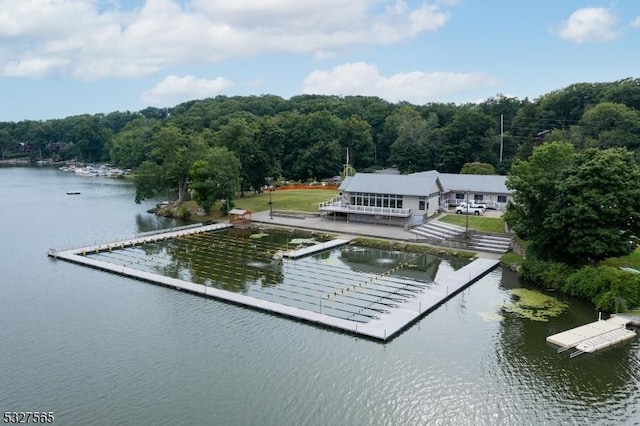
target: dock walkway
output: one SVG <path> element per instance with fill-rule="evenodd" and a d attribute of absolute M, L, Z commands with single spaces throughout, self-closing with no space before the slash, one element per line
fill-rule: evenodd
<path fill-rule="evenodd" d="M 347 244 L 351 241 L 344 239 L 334 239 L 329 241 L 320 243 L 310 246 L 302 248 L 295 250 L 290 250 L 283 253 L 283 257 L 295 259 L 331 248 L 337 247 L 343 245 Z"/>

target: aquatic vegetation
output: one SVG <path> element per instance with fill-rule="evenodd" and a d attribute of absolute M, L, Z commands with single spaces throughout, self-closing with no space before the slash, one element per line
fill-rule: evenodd
<path fill-rule="evenodd" d="M 252 239 L 259 239 L 270 236 L 266 233 L 254 233 L 256 234 L 251 234 L 250 237 Z"/>
<path fill-rule="evenodd" d="M 516 297 L 516 300 L 503 305 L 503 310 L 534 321 L 547 322 L 552 317 L 556 317 L 566 310 L 569 305 L 555 298 L 542 293 L 543 292 L 521 288 L 517 288 L 510 291 L 511 294 Z"/>
<path fill-rule="evenodd" d="M 311 245 L 316 244 L 319 242 L 314 238 L 294 238 L 289 241 L 289 244 L 296 245 Z"/>

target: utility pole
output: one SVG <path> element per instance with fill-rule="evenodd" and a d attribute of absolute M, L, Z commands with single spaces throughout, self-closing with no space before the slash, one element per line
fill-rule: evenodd
<path fill-rule="evenodd" d="M 469 199 L 469 195 L 467 190 L 466 192 L 466 209 L 465 220 L 466 224 L 465 229 L 465 237 L 468 241 L 469 237 L 469 231 L 468 226 L 470 210 Z"/>
<path fill-rule="evenodd" d="M 503 134 L 504 120 L 504 116 L 502 113 L 500 116 L 500 162 L 504 161 L 503 160 Z"/>

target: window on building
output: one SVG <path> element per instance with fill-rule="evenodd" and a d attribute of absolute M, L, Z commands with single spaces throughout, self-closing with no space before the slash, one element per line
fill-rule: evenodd
<path fill-rule="evenodd" d="M 426 197 L 419 197 L 419 205 L 418 209 L 422 211 L 425 211 L 426 209 Z"/>
<path fill-rule="evenodd" d="M 481 203 L 483 200 L 483 194 L 474 194 L 474 202 L 479 203 Z"/>
<path fill-rule="evenodd" d="M 464 200 L 465 198 L 465 194 L 463 193 L 456 193 L 455 195 L 455 199 L 458 200 Z"/>
<path fill-rule="evenodd" d="M 507 201 L 507 196 L 503 195 L 498 195 L 497 200 L 500 203 L 506 203 Z"/>

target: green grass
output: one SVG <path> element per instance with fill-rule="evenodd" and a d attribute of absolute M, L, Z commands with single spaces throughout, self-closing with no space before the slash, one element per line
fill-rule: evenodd
<path fill-rule="evenodd" d="M 509 252 L 502 255 L 500 259 L 503 264 L 510 265 L 521 265 L 524 259 L 520 256 L 518 254 L 511 252 Z"/>
<path fill-rule="evenodd" d="M 502 218 L 467 215 L 448 214 L 437 219 L 443 222 L 463 227 L 466 227 L 467 221 L 468 218 L 468 225 L 469 229 L 473 229 L 481 232 L 500 233 L 504 233 L 504 221 Z"/>
<path fill-rule="evenodd" d="M 339 194 L 334 190 L 313 190 L 309 190 L 287 190 L 273 191 L 271 194 L 273 210 L 282 210 L 312 213 L 318 213 L 318 203 L 324 201 L 328 201 Z M 236 207 L 256 212 L 269 210 L 269 193 L 265 192 L 257 195 L 249 194 L 244 197 L 239 197 L 234 200 Z"/>
<path fill-rule="evenodd" d="M 630 254 L 623 257 L 606 259 L 602 264 L 614 267 L 630 267 L 636 269 L 640 269 L 640 248 L 636 248 L 636 250 Z"/>

